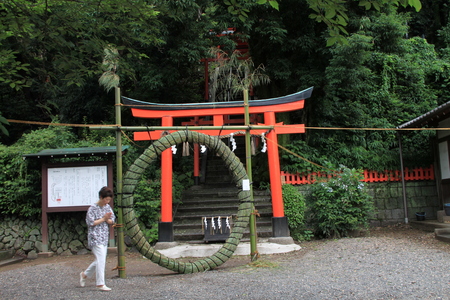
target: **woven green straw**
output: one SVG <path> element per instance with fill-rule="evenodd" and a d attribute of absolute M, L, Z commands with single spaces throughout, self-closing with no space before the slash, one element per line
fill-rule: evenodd
<path fill-rule="evenodd" d="M 130 167 L 124 177 L 123 184 L 123 192 L 122 203 L 117 204 L 123 208 L 123 217 L 125 226 L 129 235 L 138 251 L 153 262 L 170 270 L 180 273 L 190 273 L 201 272 L 216 268 L 228 260 L 234 253 L 243 235 L 244 231 L 248 225 L 253 206 L 251 202 L 250 191 L 242 191 L 242 181 L 248 178 L 244 167 L 237 156 L 218 137 L 214 137 L 200 133 L 186 130 L 187 131 L 178 131 L 163 137 L 156 141 L 144 151 L 144 152 Z M 207 146 L 211 150 L 219 155 L 228 167 L 238 188 L 238 196 L 240 203 L 238 207 L 237 216 L 232 230 L 224 245 L 215 253 L 209 257 L 193 262 L 182 262 L 165 256 L 153 248 L 148 242 L 141 230 L 139 225 L 133 208 L 134 198 L 133 194 L 137 183 L 138 183 L 143 172 L 152 162 L 156 160 L 161 153 L 172 146 L 184 142 L 196 143 Z"/>

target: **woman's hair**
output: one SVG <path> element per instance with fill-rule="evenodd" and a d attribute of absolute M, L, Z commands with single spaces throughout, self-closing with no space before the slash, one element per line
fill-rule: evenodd
<path fill-rule="evenodd" d="M 104 198 L 109 197 L 113 198 L 114 195 L 112 189 L 106 186 L 105 186 L 101 188 L 99 192 L 99 197 L 100 199 Z"/>

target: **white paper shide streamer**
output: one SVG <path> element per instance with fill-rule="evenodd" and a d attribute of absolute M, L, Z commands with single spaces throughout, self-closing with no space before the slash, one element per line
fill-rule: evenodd
<path fill-rule="evenodd" d="M 216 229 L 215 222 L 214 221 L 214 217 L 211 217 L 211 225 L 214 232 Z"/>
<path fill-rule="evenodd" d="M 265 133 L 262 133 L 261 137 L 263 144 L 263 148 L 262 146 L 261 152 L 264 153 L 267 151 L 267 146 L 265 137 Z"/>
<path fill-rule="evenodd" d="M 234 138 L 234 133 L 231 133 L 230 136 L 230 141 L 232 145 L 232 152 L 234 152 L 235 151 L 237 147 L 236 142 Z"/>

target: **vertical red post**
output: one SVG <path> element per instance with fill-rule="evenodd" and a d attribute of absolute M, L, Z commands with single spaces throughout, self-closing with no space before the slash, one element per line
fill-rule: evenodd
<path fill-rule="evenodd" d="M 273 130 L 267 134 L 268 167 L 269 166 L 272 201 L 273 217 L 284 217 L 284 208 L 282 196 L 282 188 L 280 175 L 280 169 L 279 158 L 277 133 Z M 264 121 L 265 125 L 276 125 L 275 113 L 273 112 L 264 112 Z"/>
<path fill-rule="evenodd" d="M 172 152 L 170 148 L 162 152 L 161 157 L 161 222 L 172 222 L 172 180 L 173 176 L 172 165 L 173 163 Z M 169 116 L 162 116 L 162 126 L 173 126 L 173 118 Z"/>
<path fill-rule="evenodd" d="M 199 184 L 200 180 L 200 152 L 199 145 L 198 143 L 194 143 L 193 149 L 194 147 L 194 154 L 193 152 L 194 158 L 194 168 L 193 172 L 194 178 L 194 184 L 197 185 Z M 194 120 L 194 124 L 195 126 L 199 126 L 200 118 L 197 116 L 195 116 Z"/>
<path fill-rule="evenodd" d="M 214 115 L 213 118 L 213 125 L 216 126 L 223 126 L 224 124 L 224 116 L 222 115 Z"/>
<path fill-rule="evenodd" d="M 197 186 L 199 184 L 200 172 L 200 157 L 199 144 L 195 143 L 194 146 L 194 181 Z"/>

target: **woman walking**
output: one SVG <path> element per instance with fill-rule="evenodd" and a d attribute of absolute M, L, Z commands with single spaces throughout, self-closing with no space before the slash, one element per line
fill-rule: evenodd
<path fill-rule="evenodd" d="M 107 250 L 109 238 L 109 226 L 115 223 L 115 216 L 109 204 L 113 198 L 113 192 L 111 188 L 104 186 L 99 192 L 99 201 L 91 206 L 88 210 L 86 217 L 86 221 L 88 228 L 88 246 L 95 256 L 95 259 L 86 270 L 80 273 L 80 285 L 84 288 L 86 279 L 91 277 L 95 274 L 97 288 L 102 291 L 109 291 L 112 289 L 105 285 L 105 273 Z"/>

